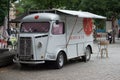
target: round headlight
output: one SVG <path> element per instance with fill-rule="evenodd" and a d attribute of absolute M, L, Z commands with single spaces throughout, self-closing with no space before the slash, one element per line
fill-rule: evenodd
<path fill-rule="evenodd" d="M 42 47 L 42 43 L 40 42 L 38 42 L 38 48 Z"/>

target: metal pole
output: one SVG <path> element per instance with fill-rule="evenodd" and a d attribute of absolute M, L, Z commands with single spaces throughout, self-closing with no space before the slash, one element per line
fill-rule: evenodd
<path fill-rule="evenodd" d="M 8 0 L 8 6 L 7 4 L 8 12 L 8 20 L 7 27 L 8 25 L 7 30 L 8 34 L 10 35 L 10 30 L 9 21 L 9 17 L 10 5 L 10 0 Z"/>

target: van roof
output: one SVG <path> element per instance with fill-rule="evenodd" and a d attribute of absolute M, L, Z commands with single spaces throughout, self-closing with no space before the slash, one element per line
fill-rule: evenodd
<path fill-rule="evenodd" d="M 36 14 L 32 14 L 27 16 L 22 19 L 22 22 L 25 22 L 23 21 L 28 22 L 37 21 L 35 22 L 40 21 L 49 21 L 54 20 L 52 21 L 60 20 L 60 19 L 59 15 L 51 13 L 34 13 Z"/>

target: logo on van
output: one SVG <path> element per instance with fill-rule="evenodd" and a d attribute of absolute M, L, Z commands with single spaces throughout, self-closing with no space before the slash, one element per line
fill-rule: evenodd
<path fill-rule="evenodd" d="M 93 23 L 92 22 L 92 18 L 84 18 L 83 21 L 84 31 L 87 36 L 88 36 L 92 33 L 92 29 Z"/>

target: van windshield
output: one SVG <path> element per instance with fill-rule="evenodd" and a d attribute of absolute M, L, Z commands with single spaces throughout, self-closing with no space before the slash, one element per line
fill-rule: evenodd
<path fill-rule="evenodd" d="M 47 33 L 49 31 L 50 27 L 50 23 L 48 22 L 25 22 L 23 23 L 22 24 L 20 30 L 21 33 Z"/>

